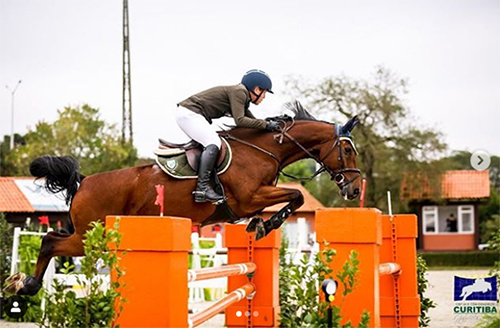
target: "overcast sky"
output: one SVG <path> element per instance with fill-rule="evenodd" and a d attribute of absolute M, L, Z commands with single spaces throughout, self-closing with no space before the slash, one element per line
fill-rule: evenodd
<path fill-rule="evenodd" d="M 158 137 L 176 138 L 179 131 L 172 122 L 175 104 L 192 94 L 215 85 L 237 84 L 246 70 L 256 68 L 264 69 L 272 76 L 276 95 L 269 95 L 261 105 L 252 109 L 257 116 L 264 117 L 280 113 L 282 104 L 289 99 L 284 96 L 284 78 L 291 74 L 314 80 L 333 75 L 344 74 L 351 77 L 368 79 L 377 65 L 383 65 L 410 82 L 406 103 L 420 123 L 442 130 L 451 149 L 475 151 L 481 149 L 500 156 L 500 0 L 434 1 L 277 1 L 129 0 L 134 140 L 141 156 L 150 156 Z M 23 80 L 15 95 L 15 132 L 24 134 L 40 120 L 52 121 L 57 119 L 57 109 L 85 103 L 98 108 L 107 122 L 121 124 L 122 100 L 122 0 L 0 0 L 0 135 L 10 134 L 11 120 L 11 94 L 4 86 L 14 87 L 19 79 Z"/>

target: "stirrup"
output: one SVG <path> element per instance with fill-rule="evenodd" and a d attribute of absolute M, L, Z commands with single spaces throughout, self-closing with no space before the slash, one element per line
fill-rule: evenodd
<path fill-rule="evenodd" d="M 200 203 L 206 202 L 210 202 L 215 205 L 218 205 L 223 203 L 226 201 L 226 197 L 221 195 L 219 196 L 222 198 L 218 199 L 208 199 L 206 195 L 206 191 L 196 191 L 196 190 L 192 192 L 194 196 L 195 200 L 195 202 Z"/>

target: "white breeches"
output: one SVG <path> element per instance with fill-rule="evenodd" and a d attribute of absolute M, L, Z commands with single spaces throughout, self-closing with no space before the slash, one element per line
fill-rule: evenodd
<path fill-rule="evenodd" d="M 221 146 L 221 142 L 220 138 L 209 122 L 201 115 L 179 105 L 176 110 L 176 121 L 178 125 L 183 131 L 187 135 L 194 140 L 206 147 L 211 144 L 216 145 L 220 150 Z"/>

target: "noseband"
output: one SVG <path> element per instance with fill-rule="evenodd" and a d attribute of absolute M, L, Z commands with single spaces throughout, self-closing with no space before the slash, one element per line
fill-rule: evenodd
<path fill-rule="evenodd" d="M 336 140 L 332 147 L 324 157 L 321 161 L 322 167 L 326 171 L 330 174 L 332 180 L 337 184 L 340 189 L 350 184 L 354 181 L 361 176 L 361 171 L 356 168 L 345 168 L 343 158 L 342 152 L 341 141 L 344 140 L 348 141 L 352 146 L 355 153 L 357 154 L 357 151 L 353 143 L 351 138 L 346 136 L 339 136 Z M 338 160 L 340 167 L 337 171 L 333 171 L 323 164 L 323 160 L 327 158 L 335 149 L 338 145 Z M 355 177 L 349 180 L 346 177 L 344 173 L 348 173 L 349 172 L 358 173 Z"/>

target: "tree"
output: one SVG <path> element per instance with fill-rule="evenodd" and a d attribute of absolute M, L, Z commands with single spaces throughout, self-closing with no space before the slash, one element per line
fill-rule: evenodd
<path fill-rule="evenodd" d="M 356 145 L 360 154 L 358 158 L 358 163 L 367 181 L 366 205 L 386 209 L 386 190 L 392 191 L 395 211 L 405 205 L 399 201 L 399 190 L 403 175 L 409 172 L 440 170 L 429 165 L 429 161 L 438 158 L 446 148 L 440 132 L 420 126 L 412 116 L 409 109 L 404 103 L 403 98 L 407 91 L 407 81 L 396 76 L 385 68 L 377 68 L 372 81 L 358 80 L 344 76 L 328 77 L 317 83 L 309 83 L 292 77 L 287 82 L 291 95 L 295 97 L 299 95 L 304 99 L 314 115 L 329 121 L 345 122 L 349 118 L 358 115 L 360 123 L 353 133 Z"/>
<path fill-rule="evenodd" d="M 115 125 L 109 125 L 99 117 L 99 110 L 86 105 L 74 108 L 68 107 L 58 111 L 59 117 L 55 122 L 51 123 L 41 121 L 37 123 L 34 130 L 30 131 L 24 136 L 25 144 L 15 148 L 6 155 L 4 167 L 6 171 L 2 174 L 15 175 L 29 175 L 29 163 L 38 156 L 47 155 L 59 156 L 70 155 L 76 158 L 80 163 L 83 174 L 89 174 L 121 168 L 133 165 L 137 158 L 137 151 L 130 143 L 122 143 L 120 134 Z"/>
<path fill-rule="evenodd" d="M 14 169 L 10 163 L 6 162 L 7 157 L 10 152 L 10 141 L 11 135 L 5 135 L 3 140 L 0 144 L 0 176 L 4 175 L 8 175 L 8 173 L 14 171 Z M 20 145 L 26 145 L 24 137 L 16 133 L 14 136 L 14 146 L 16 147 Z"/>

